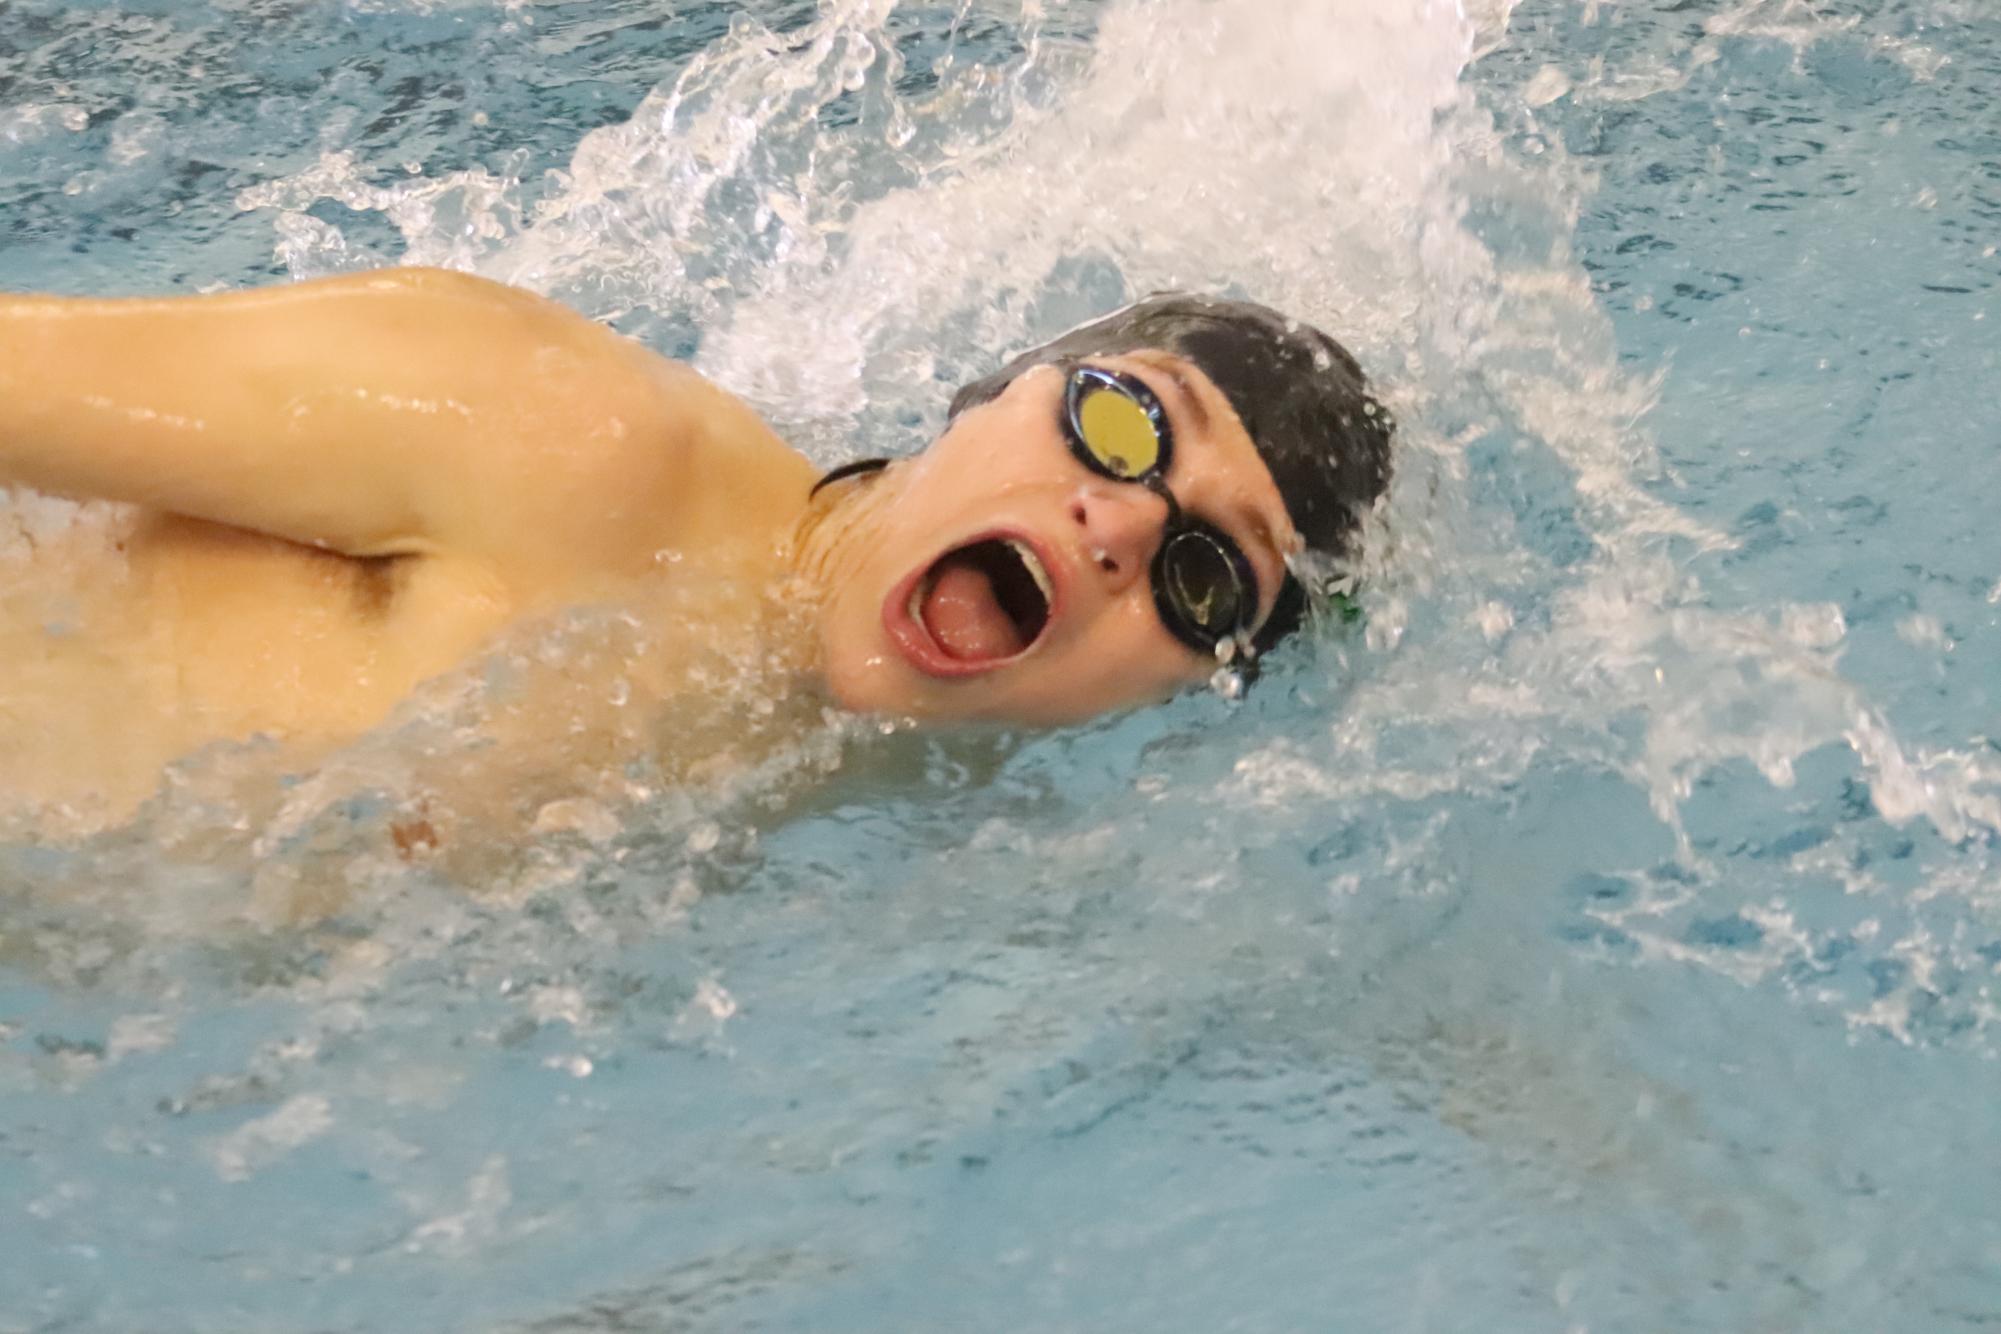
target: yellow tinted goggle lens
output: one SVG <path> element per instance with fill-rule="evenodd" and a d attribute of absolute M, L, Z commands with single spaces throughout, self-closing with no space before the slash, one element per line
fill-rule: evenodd
<path fill-rule="evenodd" d="M 1095 387 L 1086 392 L 1076 408 L 1076 427 L 1081 441 L 1094 460 L 1111 475 L 1123 479 L 1139 478 L 1154 470 L 1160 460 L 1161 440 L 1152 418 L 1139 402 L 1112 388 Z"/>

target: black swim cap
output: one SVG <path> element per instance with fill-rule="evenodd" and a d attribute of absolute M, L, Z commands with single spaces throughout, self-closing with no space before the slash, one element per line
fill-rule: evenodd
<path fill-rule="evenodd" d="M 1311 552 L 1337 560 L 1349 557 L 1361 516 L 1385 490 L 1389 478 L 1393 421 L 1369 392 L 1366 378 L 1351 354 L 1325 333 L 1254 302 L 1160 292 L 1015 357 L 995 373 L 961 387 L 948 409 L 950 417 L 997 397 L 1015 378 L 1035 366 L 1150 350 L 1177 355 L 1199 368 L 1230 402 L 1272 476 L 1294 526 Z M 1306 607 L 1297 580 L 1291 578 L 1257 639 L 1263 649 L 1296 628 Z"/>

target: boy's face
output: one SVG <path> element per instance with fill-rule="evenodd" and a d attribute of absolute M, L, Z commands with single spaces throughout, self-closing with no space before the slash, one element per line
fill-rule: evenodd
<path fill-rule="evenodd" d="M 1052 726 L 1163 698 L 1213 673 L 1217 662 L 1170 633 L 1155 605 L 1150 569 L 1167 521 L 1166 501 L 1142 485 L 1099 475 L 1074 455 L 1064 429 L 1066 372 L 1044 365 L 1021 375 L 996 399 L 962 413 L 930 448 L 883 479 L 895 498 L 871 523 L 866 547 L 829 589 L 821 620 L 823 659 L 831 689 L 846 708 L 935 720 L 981 719 Z M 1184 513 L 1218 528 L 1243 551 L 1256 577 L 1256 627 L 1270 612 L 1298 538 L 1265 465 L 1223 394 L 1192 364 L 1163 352 L 1091 358 L 1087 365 L 1134 376 L 1150 388 L 1168 415 L 1174 445 L 1165 480 Z"/>

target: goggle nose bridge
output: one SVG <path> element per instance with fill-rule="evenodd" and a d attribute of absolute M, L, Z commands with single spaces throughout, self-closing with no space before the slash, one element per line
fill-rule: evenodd
<path fill-rule="evenodd" d="M 1156 495 L 1164 501 L 1167 511 L 1162 529 L 1163 542 L 1169 531 L 1181 526 L 1182 514 L 1179 504 L 1172 491 L 1158 473 L 1152 473 L 1137 479 L 1149 491 Z"/>

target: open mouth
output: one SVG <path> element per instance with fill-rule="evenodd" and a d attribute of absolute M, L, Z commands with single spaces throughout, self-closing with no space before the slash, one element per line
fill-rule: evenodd
<path fill-rule="evenodd" d="M 978 670 L 1016 657 L 1031 648 L 1051 621 L 1055 585 L 1042 560 L 1027 542 L 1000 535 L 979 540 L 944 553 L 911 584 L 902 609 L 909 625 L 923 632 L 914 657 L 920 667 L 947 675 Z"/>

